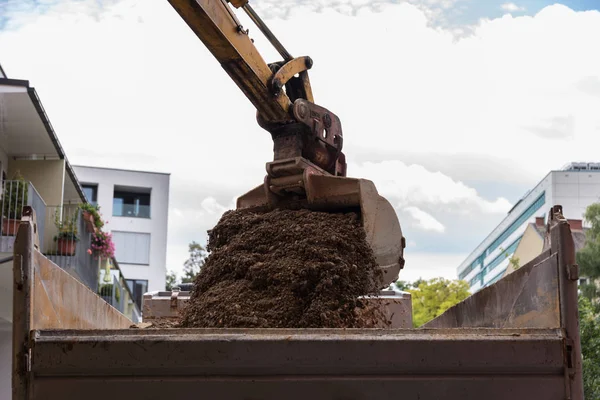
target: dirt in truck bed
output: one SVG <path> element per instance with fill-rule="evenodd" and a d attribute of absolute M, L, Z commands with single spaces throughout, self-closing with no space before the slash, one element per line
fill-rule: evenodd
<path fill-rule="evenodd" d="M 384 314 L 373 304 L 357 298 L 363 295 L 376 295 L 381 285 L 381 273 L 377 266 L 371 249 L 365 239 L 359 216 L 354 213 L 336 214 L 303 210 L 279 210 L 264 212 L 235 210 L 226 212 L 218 223 L 209 233 L 208 248 L 210 255 L 196 279 L 189 303 L 182 313 L 179 327 L 278 328 L 349 328 L 370 327 L 385 320 Z"/>

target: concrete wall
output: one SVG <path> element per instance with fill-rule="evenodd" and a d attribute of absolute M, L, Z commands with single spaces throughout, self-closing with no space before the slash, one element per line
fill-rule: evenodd
<path fill-rule="evenodd" d="M 7 262 L 0 265 L 0 330 L 2 330 L 3 324 L 6 323 L 12 322 L 12 318 L 13 278 L 13 262 Z M 12 254 L 0 253 L 0 256 L 6 257 Z"/>
<path fill-rule="evenodd" d="M 63 192 L 65 176 L 65 160 L 10 160 L 7 178 L 11 179 L 18 170 L 26 180 L 31 181 L 40 195 L 48 206 L 57 206 L 62 204 L 63 200 Z"/>
<path fill-rule="evenodd" d="M 166 282 L 166 262 L 167 240 L 169 194 L 170 178 L 169 174 L 98 168 L 79 166 L 73 166 L 80 184 L 96 184 L 98 188 L 97 199 L 102 216 L 108 223 L 106 230 L 123 232 L 150 233 L 150 248 L 149 265 L 135 265 L 118 262 L 126 279 L 141 279 L 148 280 L 148 291 L 164 290 Z M 127 187 L 147 188 L 151 189 L 151 211 L 150 218 L 137 218 L 113 216 L 113 197 L 115 185 Z"/>
<path fill-rule="evenodd" d="M 12 373 L 12 330 L 0 330 L 0 400 L 12 400 L 12 385 L 11 381 Z"/>
<path fill-rule="evenodd" d="M 555 204 L 559 204 L 563 206 L 563 212 L 565 217 L 569 219 L 583 219 L 587 206 L 596 202 L 600 202 L 600 172 L 594 171 L 582 171 L 578 172 L 570 171 L 562 171 L 558 172 L 553 172 L 553 188 Z"/>
<path fill-rule="evenodd" d="M 54 207 L 62 205 L 63 201 L 65 174 L 65 160 L 10 160 L 7 178 L 11 179 L 17 171 L 27 180 L 31 182 L 49 208 L 47 210 L 44 233 L 44 243 L 47 244 L 53 243 L 53 238 L 56 233 L 54 222 Z"/>
<path fill-rule="evenodd" d="M 0 165 L 1 163 L 0 172 L 0 176 L 2 176 L 2 171 L 5 171 L 8 178 L 8 170 L 7 172 L 8 166 L 8 157 L 6 152 L 2 149 L 1 144 L 0 146 Z"/>
<path fill-rule="evenodd" d="M 513 257 L 518 258 L 519 266 L 522 266 L 541 254 L 543 247 L 543 239 L 533 225 L 529 224 L 518 246 L 513 255 Z M 505 275 L 514 271 L 514 267 L 509 263 L 507 270 Z"/>

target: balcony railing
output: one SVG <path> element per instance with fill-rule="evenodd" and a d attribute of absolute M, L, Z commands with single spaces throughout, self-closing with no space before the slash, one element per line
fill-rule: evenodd
<path fill-rule="evenodd" d="M 46 257 L 78 279 L 84 284 L 95 291 L 98 286 L 98 276 L 99 266 L 98 261 L 89 252 L 93 231 L 92 225 L 85 221 L 81 211 L 77 205 L 66 205 L 62 206 L 47 206 L 47 214 L 46 225 L 49 232 L 45 234 L 48 242 L 43 248 Z"/>
<path fill-rule="evenodd" d="M 99 295 L 108 303 L 129 318 L 135 323 L 141 322 L 142 316 L 139 308 L 134 300 L 132 292 L 127 284 L 118 264 L 115 258 L 103 261 L 104 266 L 101 270 L 100 275 Z"/>
<path fill-rule="evenodd" d="M 104 300 L 136 323 L 141 320 L 141 314 L 126 283 L 122 273 L 115 259 L 98 259 L 91 250 L 91 245 L 94 232 L 94 226 L 93 221 L 86 221 L 83 213 L 78 204 L 71 204 L 58 207 L 48 207 L 46 225 L 52 228 L 52 239 L 45 249 L 46 257 L 78 279 L 92 290 L 99 294 Z"/>
<path fill-rule="evenodd" d="M 24 206 L 30 206 L 35 210 L 37 219 L 38 232 L 44 232 L 45 228 L 46 214 L 46 204 L 31 182 L 20 180 L 7 180 L 3 182 L 0 194 L 0 252 L 12 252 L 15 238 L 20 222 Z M 40 246 L 44 246 L 44 237 L 40 234 Z"/>
<path fill-rule="evenodd" d="M 121 217 L 142 218 L 151 218 L 151 206 L 147 205 L 124 204 L 115 202 L 113 204 L 113 216 Z"/>

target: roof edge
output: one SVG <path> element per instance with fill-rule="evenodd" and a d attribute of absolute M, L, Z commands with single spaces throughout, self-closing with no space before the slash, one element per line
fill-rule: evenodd
<path fill-rule="evenodd" d="M 13 79 L 5 78 L 0 77 L 0 84 L 4 85 L 13 86 L 19 86 L 24 87 L 29 89 L 30 88 L 28 80 Z"/>
<path fill-rule="evenodd" d="M 73 165 L 74 168 L 78 168 L 99 169 L 105 170 L 120 171 L 125 172 L 142 173 L 160 175 L 166 175 L 170 177 L 171 173 L 165 172 L 156 172 L 143 170 L 129 169 L 120 168 L 102 167 L 97 166 L 81 165 Z"/>
<path fill-rule="evenodd" d="M 35 88 L 27 86 L 29 96 L 36 110 L 42 121 L 51 140 L 54 145 L 60 159 L 65 160 L 65 168 L 73 183 L 82 201 L 86 201 L 86 197 L 73 169 L 67 158 L 64 150 L 56 134 L 44 109 L 40 99 L 35 89 Z M 21 81 L 25 83 L 29 81 Z"/>
<path fill-rule="evenodd" d="M 539 228 L 536 224 L 535 222 L 528 223 L 531 227 L 538 235 L 542 240 L 545 239 L 545 235 L 543 234 L 542 233 Z"/>

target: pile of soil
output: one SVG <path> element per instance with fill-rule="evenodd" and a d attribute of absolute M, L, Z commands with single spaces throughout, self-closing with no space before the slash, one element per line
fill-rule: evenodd
<path fill-rule="evenodd" d="M 235 210 L 226 212 L 216 226 L 209 233 L 208 250 L 210 255 L 196 279 L 188 305 L 182 312 L 179 327 L 188 328 L 214 327 L 245 328 L 345 328 L 374 327 L 385 319 L 383 311 L 374 304 L 358 298 L 365 295 L 377 295 L 381 286 L 381 275 L 357 213 L 329 213 L 304 210 L 277 210 L 266 212 Z"/>

